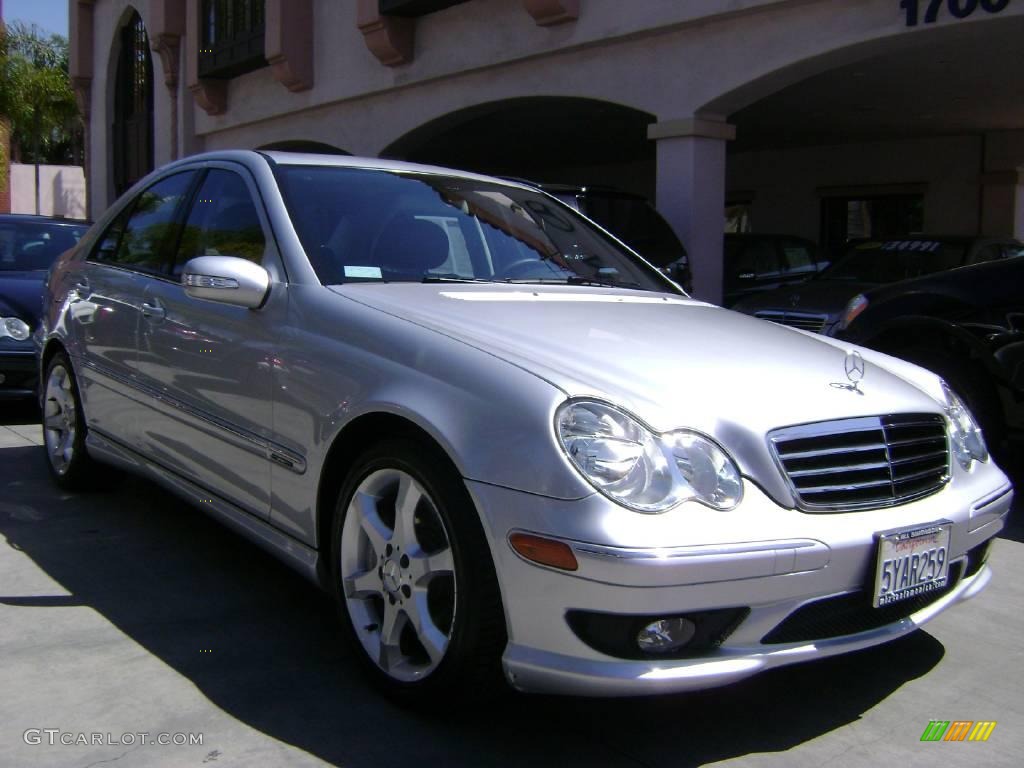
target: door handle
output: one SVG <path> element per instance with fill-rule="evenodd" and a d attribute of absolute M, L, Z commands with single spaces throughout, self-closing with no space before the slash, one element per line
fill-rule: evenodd
<path fill-rule="evenodd" d="M 90 290 L 90 285 L 89 281 L 85 278 L 80 278 L 74 285 L 75 290 L 80 293 L 88 293 Z"/>
<path fill-rule="evenodd" d="M 159 321 L 164 319 L 166 315 L 166 310 L 162 307 L 158 305 L 153 305 L 146 303 L 142 303 L 141 308 L 143 317 L 149 320 L 154 320 Z"/>

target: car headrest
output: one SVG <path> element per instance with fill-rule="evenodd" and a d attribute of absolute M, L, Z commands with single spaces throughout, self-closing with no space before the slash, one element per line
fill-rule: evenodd
<path fill-rule="evenodd" d="M 449 255 L 449 241 L 444 231 L 437 225 L 431 222 L 410 217 L 396 219 L 389 223 L 380 236 L 374 250 L 374 263 L 383 269 L 408 274 L 421 275 L 444 264 Z"/>

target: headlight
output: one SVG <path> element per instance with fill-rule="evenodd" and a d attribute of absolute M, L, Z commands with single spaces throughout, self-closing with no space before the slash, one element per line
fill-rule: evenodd
<path fill-rule="evenodd" d="M 573 464 L 585 479 L 604 495 L 633 510 L 649 513 L 663 512 L 685 501 L 695 500 L 716 509 L 725 510 L 734 508 L 742 498 L 742 480 L 738 469 L 730 457 L 712 441 L 697 433 L 682 430 L 658 436 L 630 415 L 604 403 L 582 400 L 563 404 L 556 417 L 556 429 L 560 443 Z"/>
<path fill-rule="evenodd" d="M 848 302 L 840 320 L 839 330 L 844 330 L 867 308 L 869 301 L 864 295 L 858 294 Z"/>
<path fill-rule="evenodd" d="M 19 341 L 24 341 L 30 336 L 30 326 L 18 317 L 5 317 L 0 319 L 0 337 L 8 336 Z"/>
<path fill-rule="evenodd" d="M 950 389 L 946 383 L 942 381 L 942 388 L 945 401 L 944 406 L 950 425 L 950 438 L 954 454 L 962 467 L 969 470 L 974 460 L 987 461 L 989 455 L 980 426 L 962 400 Z"/>

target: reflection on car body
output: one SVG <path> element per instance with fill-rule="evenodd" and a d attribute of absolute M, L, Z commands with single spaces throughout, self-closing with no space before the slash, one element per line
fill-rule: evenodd
<path fill-rule="evenodd" d="M 991 577 L 986 554 L 1010 507 L 1012 487 L 992 461 L 969 410 L 938 377 L 909 363 L 694 301 L 660 273 L 569 208 L 533 187 L 448 170 L 376 160 L 281 153 L 225 152 L 189 158 L 155 172 L 119 201 L 53 270 L 41 343 L 45 445 L 55 481 L 69 489 L 90 481 L 98 461 L 140 472 L 207 510 L 323 586 L 334 596 L 350 645 L 374 680 L 396 695 L 426 701 L 485 688 L 502 677 L 520 690 L 600 695 L 646 694 L 722 685 L 776 666 L 837 654 L 894 639 L 982 589 Z M 87 301 L 108 314 L 84 324 L 74 308 Z M 857 393 L 830 385 L 850 379 L 857 369 Z"/>

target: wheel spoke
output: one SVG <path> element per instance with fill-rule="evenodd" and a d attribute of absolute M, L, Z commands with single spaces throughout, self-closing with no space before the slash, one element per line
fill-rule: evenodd
<path fill-rule="evenodd" d="M 64 425 L 64 421 L 59 412 L 44 417 L 44 428 L 60 432 L 63 431 Z"/>
<path fill-rule="evenodd" d="M 383 619 L 380 629 L 380 645 L 378 663 L 384 671 L 391 671 L 393 667 L 400 663 L 404 657 L 400 648 L 400 636 L 407 620 L 407 616 L 388 600 L 385 598 Z"/>
<path fill-rule="evenodd" d="M 345 597 L 357 599 L 364 599 L 374 596 L 378 596 L 382 594 L 381 582 L 376 570 L 369 570 L 344 579 Z"/>
<path fill-rule="evenodd" d="M 418 639 L 430 658 L 433 664 L 440 663 L 448 643 L 448 638 L 434 623 L 430 616 L 427 603 L 427 591 L 423 589 L 418 589 L 413 592 L 412 598 L 404 602 L 403 608 Z"/>
<path fill-rule="evenodd" d="M 389 530 L 380 518 L 377 509 L 377 498 L 362 492 L 357 492 L 353 497 L 350 507 L 349 514 L 354 514 L 358 521 L 360 530 L 368 539 L 373 550 L 376 555 L 383 553 L 389 536 Z"/>
<path fill-rule="evenodd" d="M 418 548 L 415 532 L 415 516 L 416 510 L 424 494 L 415 481 L 408 474 L 403 474 L 400 479 L 398 492 L 395 504 L 395 524 L 391 542 L 400 548 L 404 552 L 413 551 Z"/>
<path fill-rule="evenodd" d="M 454 565 L 450 548 L 445 548 L 437 553 L 427 554 L 420 551 L 414 554 L 410 554 L 410 559 L 408 571 L 416 585 L 423 586 L 432 579 L 440 575 L 453 573 Z"/>

